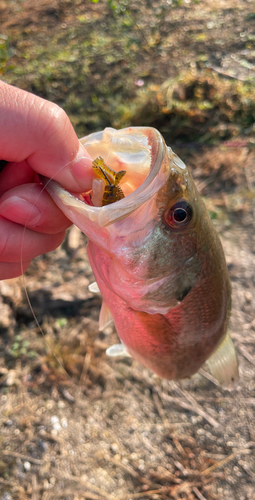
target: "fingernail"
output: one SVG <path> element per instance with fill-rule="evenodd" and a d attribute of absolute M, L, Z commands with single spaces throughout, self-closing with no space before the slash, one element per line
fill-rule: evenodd
<path fill-rule="evenodd" d="M 92 181 L 94 177 L 92 166 L 92 159 L 88 153 L 80 143 L 80 145 L 76 157 L 71 167 L 71 171 L 74 178 L 79 185 L 80 185 L 81 189 L 85 191 L 91 189 L 92 185 Z"/>
<path fill-rule="evenodd" d="M 29 227 L 37 225 L 40 222 L 42 215 L 41 211 L 33 204 L 30 202 L 17 196 L 13 196 L 0 203 L 0 214 L 4 217 L 14 222 L 25 225 L 29 226 Z"/>

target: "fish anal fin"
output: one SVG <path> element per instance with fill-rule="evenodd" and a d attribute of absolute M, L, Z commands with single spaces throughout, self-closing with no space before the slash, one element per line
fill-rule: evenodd
<path fill-rule="evenodd" d="M 231 390 L 236 388 L 238 381 L 239 377 L 238 370 L 238 364 L 236 352 L 233 342 L 228 332 L 227 333 L 221 342 L 218 347 L 211 356 L 205 363 L 209 369 L 211 373 L 217 380 L 221 386 L 225 389 Z"/>
<path fill-rule="evenodd" d="M 102 304 L 99 317 L 99 331 L 103 331 L 113 320 L 112 315 L 110 310 L 106 304 L 104 300 L 102 303 Z"/>

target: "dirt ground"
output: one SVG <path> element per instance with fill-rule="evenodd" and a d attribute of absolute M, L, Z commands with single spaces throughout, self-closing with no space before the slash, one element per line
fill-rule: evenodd
<path fill-rule="evenodd" d="M 89 283 L 94 281 L 86 253 L 86 237 L 74 228 L 69 231 L 64 244 L 54 252 L 36 258 L 24 277 L 0 282 L 0 500 L 83 500 L 179 499 L 194 500 L 255 500 L 255 494 L 255 177 L 254 136 L 252 126 L 249 133 L 230 142 L 215 146 L 170 144 L 190 168 L 223 243 L 232 284 L 232 312 L 229 329 L 238 352 L 240 375 L 238 387 L 232 392 L 222 390 L 207 372 L 202 370 L 190 380 L 175 382 L 161 380 L 132 359 L 108 359 L 105 353 L 106 348 L 118 341 L 114 328 L 108 327 L 104 333 L 97 331 L 101 298 L 87 290 Z M 254 5 L 250 2 L 216 2 L 202 1 L 197 4 L 185 3 L 172 11 L 179 48 L 173 49 L 172 66 L 168 68 L 164 52 L 157 62 L 161 83 L 178 71 L 178 58 L 188 32 L 182 29 L 184 25 L 191 25 L 193 41 L 203 25 L 210 33 L 210 44 L 218 46 L 218 59 L 213 63 L 221 72 L 236 71 L 233 77 L 243 79 L 252 77 L 255 49 L 246 46 L 254 43 L 251 26 L 255 19 Z M 45 29 L 46 15 L 49 30 L 67 30 L 75 24 L 74 16 L 84 16 L 86 8 L 100 19 L 100 3 L 80 2 L 73 14 L 70 2 L 37 2 L 35 7 L 27 0 L 23 2 L 0 0 L 0 10 L 3 33 L 8 35 L 15 48 L 15 71 L 4 74 L 6 80 L 60 102 L 63 80 L 55 85 L 47 84 L 38 73 L 37 87 L 31 89 L 34 67 L 30 68 L 25 80 L 20 51 Z M 182 65 L 200 61 L 202 39 L 191 45 L 191 55 L 186 52 Z M 79 107 L 77 103 L 73 120 L 81 134 L 86 132 L 87 123 L 78 120 Z M 138 79 L 140 68 L 135 66 L 126 78 L 132 81 Z M 113 65 L 104 78 L 114 81 L 115 69 Z M 94 121 L 105 126 L 105 114 Z M 248 33 L 245 47 L 240 33 Z M 238 63 L 242 58 L 250 63 L 250 67 Z M 142 6 L 152 10 L 150 2 L 142 2 Z M 224 28 L 224 19 L 228 19 L 228 33 Z M 232 58 L 234 43 L 237 59 Z M 157 79 L 155 74 L 149 76 L 151 82 Z M 153 67 L 150 57 L 145 65 Z M 162 34 L 165 26 L 161 18 Z M 222 44 L 215 43 L 220 36 Z M 164 2 L 157 2 L 158 9 Z"/>

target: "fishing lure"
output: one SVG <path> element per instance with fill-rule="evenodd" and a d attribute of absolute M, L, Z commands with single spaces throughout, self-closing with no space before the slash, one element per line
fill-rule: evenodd
<path fill-rule="evenodd" d="M 122 179 L 127 172 L 123 170 L 116 172 L 105 164 L 103 158 L 99 155 L 92 163 L 92 167 L 97 176 L 105 182 L 105 185 L 102 202 L 102 206 L 108 205 L 124 198 L 124 194 L 119 184 Z"/>

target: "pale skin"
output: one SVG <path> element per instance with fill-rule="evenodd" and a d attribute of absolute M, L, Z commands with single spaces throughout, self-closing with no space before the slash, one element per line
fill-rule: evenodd
<path fill-rule="evenodd" d="M 64 187 L 73 192 L 82 192 L 91 189 L 93 176 L 92 161 L 89 155 L 80 144 L 73 128 L 65 112 L 58 106 L 29 93 L 0 81 L 0 159 L 8 162 L 0 174 L 0 279 L 6 279 L 18 276 L 29 267 L 32 259 L 37 256 L 53 250 L 60 245 L 63 240 L 66 230 L 71 224 L 51 199 L 40 183 L 38 173 L 50 178 L 52 177 Z M 21 263 L 21 249 L 22 251 L 22 266 Z"/>

